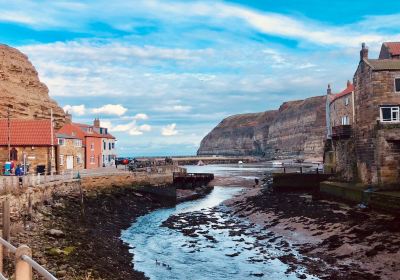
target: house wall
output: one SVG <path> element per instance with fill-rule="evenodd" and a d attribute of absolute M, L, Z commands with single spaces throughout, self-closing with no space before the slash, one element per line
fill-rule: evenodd
<path fill-rule="evenodd" d="M 24 152 L 27 156 L 26 158 L 27 160 L 27 164 L 29 164 L 29 173 L 36 173 L 36 169 L 38 165 L 45 165 L 47 172 L 50 172 L 51 162 L 51 147 L 48 146 L 44 147 L 34 147 L 31 146 L 27 147 L 14 147 L 18 152 L 18 160 L 14 163 L 23 165 L 23 156 Z M 8 161 L 8 146 L 0 146 L 0 170 L 2 170 L 5 162 Z M 56 156 L 56 151 L 54 151 L 54 160 Z"/>
<path fill-rule="evenodd" d="M 393 177 L 395 170 L 393 170 L 393 161 L 382 160 L 386 157 L 392 157 L 396 160 L 397 156 L 392 153 L 397 153 L 396 149 L 391 149 L 391 144 L 388 143 L 383 134 L 378 131 L 386 128 L 379 125 L 380 109 L 380 105 L 395 105 L 400 104 L 400 93 L 395 93 L 394 84 L 394 77 L 400 77 L 400 71 L 374 71 L 362 60 L 354 76 L 355 94 L 355 104 L 356 120 L 357 126 L 353 127 L 355 139 L 355 146 L 357 166 L 357 175 L 361 182 L 366 183 L 370 181 L 374 184 L 379 185 L 384 185 L 397 179 L 397 175 Z M 388 170 L 392 170 L 390 175 Z"/>
<path fill-rule="evenodd" d="M 102 166 L 102 156 L 101 152 L 102 146 L 101 148 L 102 143 L 102 139 L 100 138 L 87 136 L 86 138 L 85 145 L 86 143 L 85 152 L 85 167 L 86 169 L 90 169 L 97 168 Z M 91 158 L 94 158 L 94 161 L 91 161 Z"/>
<path fill-rule="evenodd" d="M 105 167 L 106 166 L 111 166 L 115 164 L 116 151 L 115 150 L 115 139 L 103 138 L 102 139 L 102 161 Z M 112 144 L 114 143 L 114 148 L 112 148 Z M 111 160 L 109 160 L 109 157 L 111 157 Z M 104 142 L 105 144 L 105 150 L 104 147 Z M 110 143 L 111 145 L 111 150 L 110 147 Z"/>
<path fill-rule="evenodd" d="M 74 145 L 74 139 L 65 139 L 65 144 L 61 146 L 60 144 L 57 148 L 57 170 L 61 173 L 67 170 L 67 156 L 73 156 L 74 160 L 73 166 L 73 170 L 80 170 L 84 169 L 85 161 L 85 148 L 81 146 L 82 147 L 78 147 Z M 78 155 L 80 158 L 80 163 L 78 163 L 78 159 L 77 161 Z M 61 155 L 63 155 L 63 162 L 61 162 Z"/>
<path fill-rule="evenodd" d="M 352 94 L 349 94 L 338 98 L 332 102 L 331 101 L 330 108 L 330 119 L 331 127 L 333 127 L 338 126 L 342 124 L 342 117 L 347 116 L 349 117 L 349 124 L 352 125 L 353 123 L 353 112 L 352 108 L 353 104 L 352 98 Z M 349 102 L 347 106 L 345 102 L 346 98 L 348 98 Z"/>

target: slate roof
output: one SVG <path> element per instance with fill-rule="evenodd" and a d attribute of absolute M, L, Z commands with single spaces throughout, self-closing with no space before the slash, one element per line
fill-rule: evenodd
<path fill-rule="evenodd" d="M 32 120 L 10 119 L 10 142 L 11 146 L 51 146 L 52 143 L 51 138 L 51 120 Z M 8 146 L 8 119 L 0 119 L 0 146 Z M 53 143 L 56 144 L 56 143 L 53 139 Z"/>
<path fill-rule="evenodd" d="M 400 70 L 400 59 L 364 59 L 364 60 L 374 71 L 393 70 Z"/>

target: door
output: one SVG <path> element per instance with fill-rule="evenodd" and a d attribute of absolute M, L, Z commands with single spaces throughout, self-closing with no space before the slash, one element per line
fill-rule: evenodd
<path fill-rule="evenodd" d="M 67 156 L 66 167 L 66 169 L 71 170 L 69 169 L 73 169 L 73 156 Z"/>

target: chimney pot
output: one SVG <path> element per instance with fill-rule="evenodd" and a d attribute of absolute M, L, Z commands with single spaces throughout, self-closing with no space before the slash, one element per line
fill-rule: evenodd
<path fill-rule="evenodd" d="M 327 91 L 327 93 L 328 95 L 332 93 L 330 84 L 328 84 Z"/>
<path fill-rule="evenodd" d="M 360 52 L 360 60 L 367 59 L 368 59 L 368 48 L 367 48 L 365 43 L 362 43 L 362 48 Z"/>

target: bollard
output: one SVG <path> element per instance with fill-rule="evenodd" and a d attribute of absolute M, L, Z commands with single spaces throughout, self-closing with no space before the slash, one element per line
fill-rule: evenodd
<path fill-rule="evenodd" d="M 303 172 L 303 167 L 301 165 L 300 170 L 301 175 Z"/>
<path fill-rule="evenodd" d="M 15 256 L 16 260 L 16 269 L 15 273 L 16 277 L 15 280 L 32 280 L 32 267 L 26 262 L 22 259 L 22 256 L 25 255 L 30 257 L 32 256 L 32 252 L 30 248 L 26 245 L 22 245 L 17 248 Z"/>

